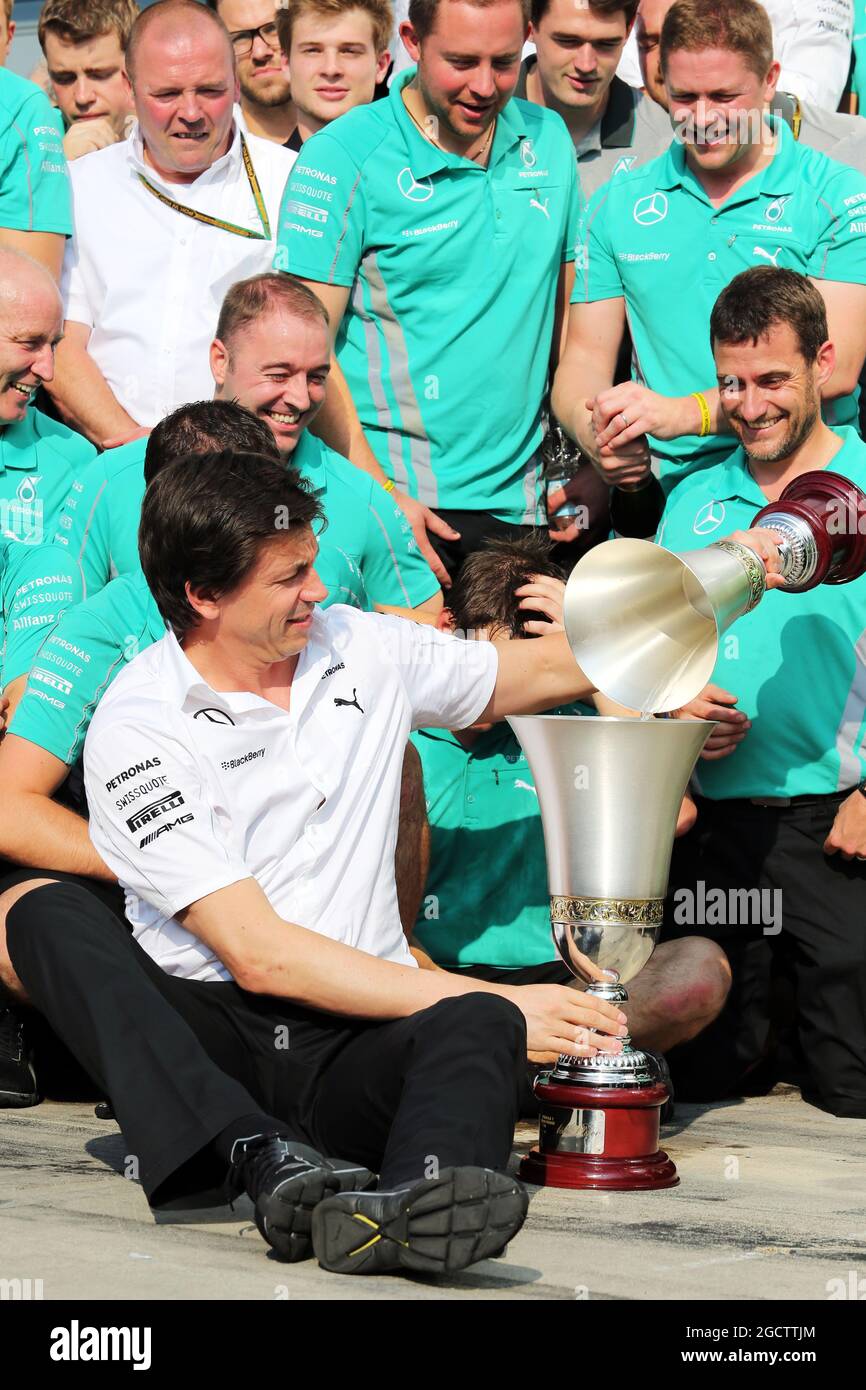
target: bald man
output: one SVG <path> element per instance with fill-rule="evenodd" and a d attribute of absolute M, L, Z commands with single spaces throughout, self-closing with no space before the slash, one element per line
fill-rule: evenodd
<path fill-rule="evenodd" d="M 4 695 L 18 698 L 36 639 L 64 602 L 80 597 L 77 563 L 72 565 L 66 552 L 45 544 L 52 541 L 71 479 L 96 453 L 86 440 L 35 409 L 31 402 L 38 386 L 50 384 L 54 373 L 54 352 L 62 331 L 62 306 L 57 286 L 49 272 L 29 256 L 0 247 L 0 434 L 0 684 L 6 685 Z"/>
<path fill-rule="evenodd" d="M 129 138 L 71 165 L 75 233 L 67 249 L 62 282 L 66 324 L 52 394 L 65 419 L 98 445 L 122 443 L 143 433 L 177 406 L 211 395 L 208 352 L 223 295 L 233 283 L 270 267 L 281 197 L 295 154 L 239 129 L 232 108 L 238 97 L 235 57 L 228 33 L 217 14 L 192 0 L 164 0 L 144 11 L 132 29 L 125 60 L 137 119 Z"/>

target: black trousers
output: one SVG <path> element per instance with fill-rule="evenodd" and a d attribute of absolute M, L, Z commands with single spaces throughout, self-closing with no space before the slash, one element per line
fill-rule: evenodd
<path fill-rule="evenodd" d="M 525 1023 L 517 1007 L 495 995 L 479 993 L 446 1000 L 407 1018 L 385 1023 L 359 1022 L 300 1007 L 284 999 L 250 994 L 232 982 L 196 982 L 167 975 L 135 942 L 104 905 L 78 885 L 58 884 L 33 890 L 7 913 L 7 940 L 11 960 L 31 1000 L 110 1099 L 150 1202 L 155 1206 L 216 1185 L 225 1174 L 216 1170 L 211 1143 L 226 1125 L 260 1111 L 278 1118 L 286 1133 L 332 1157 L 354 1160 L 380 1173 L 381 1187 L 431 1176 L 440 1167 L 471 1164 L 504 1170 L 509 1160 L 526 1056 Z"/>
<path fill-rule="evenodd" d="M 837 1116 L 866 1117 L 866 865 L 823 854 L 823 844 L 846 792 L 785 808 L 755 806 L 748 802 L 699 800 L 697 825 L 675 845 L 663 938 L 699 934 L 716 940 L 729 955 L 734 983 L 723 1012 L 698 1038 L 672 1051 L 669 1060 L 679 1096 L 709 1100 L 749 1088 L 749 1078 L 763 1078 L 765 1088 L 777 1079 L 799 1080 L 804 1098 Z M 689 901 L 700 904 L 714 888 L 725 894 L 721 922 L 674 920 L 687 914 Z M 754 910 L 742 911 L 742 890 L 762 890 L 763 904 L 753 897 Z"/>

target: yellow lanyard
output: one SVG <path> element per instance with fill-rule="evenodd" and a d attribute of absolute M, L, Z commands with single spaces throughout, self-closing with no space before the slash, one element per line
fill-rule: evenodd
<path fill-rule="evenodd" d="M 802 112 L 799 98 L 795 97 L 795 104 L 792 122 L 792 131 L 795 141 L 799 141 L 802 121 Z"/>
<path fill-rule="evenodd" d="M 267 211 L 253 164 L 244 136 L 241 134 L 240 139 L 243 162 L 263 230 L 260 232 L 248 229 L 188 207 L 165 195 L 150 182 L 143 174 L 139 173 L 138 177 L 146 189 L 162 203 L 173 210 L 200 222 L 237 235 L 252 239 L 271 240 L 271 229 Z"/>

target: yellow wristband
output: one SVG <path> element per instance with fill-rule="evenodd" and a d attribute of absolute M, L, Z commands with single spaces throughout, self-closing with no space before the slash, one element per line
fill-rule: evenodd
<path fill-rule="evenodd" d="M 700 392 L 691 393 L 693 398 L 698 402 L 701 414 L 701 422 L 700 437 L 705 437 L 710 434 L 712 422 L 710 408 L 706 398 L 704 394 Z"/>
<path fill-rule="evenodd" d="M 395 488 L 395 482 L 391 479 L 387 479 L 384 484 L 382 484 L 383 489 L 388 493 L 394 492 Z"/>

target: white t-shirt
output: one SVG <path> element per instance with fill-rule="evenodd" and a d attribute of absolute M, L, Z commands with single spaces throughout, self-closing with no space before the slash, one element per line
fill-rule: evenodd
<path fill-rule="evenodd" d="M 169 973 L 202 981 L 232 978 L 215 954 L 174 919 L 177 912 L 220 888 L 254 876 L 279 916 L 377 956 L 413 965 L 399 917 L 394 868 L 402 768 L 408 732 L 422 726 L 465 728 L 477 720 L 492 695 L 498 667 L 495 647 L 483 641 L 460 641 L 421 624 L 337 605 L 315 613 L 309 642 L 298 660 L 288 713 L 255 694 L 216 692 L 201 678 L 170 633 L 131 662 L 113 682 L 97 708 L 86 739 L 84 757 L 91 841 L 127 891 L 127 915 L 139 944 Z"/>
<path fill-rule="evenodd" d="M 775 57 L 783 66 L 777 89 L 832 111 L 837 110 L 849 73 L 854 22 L 853 0 L 760 0 L 772 23 Z M 626 45 L 617 74 L 636 88 L 642 86 L 636 35 L 634 30 Z"/>
<path fill-rule="evenodd" d="M 153 425 L 181 404 L 213 397 L 208 355 L 223 298 L 234 282 L 271 269 L 282 195 L 296 155 L 281 146 L 252 135 L 244 135 L 270 221 L 271 239 L 252 239 L 198 222 L 162 204 L 139 180 L 140 172 L 165 195 L 189 208 L 257 232 L 263 230 L 242 158 L 237 121 L 230 150 L 189 185 L 165 184 L 143 158 L 142 140 L 137 124 L 128 139 L 75 160 L 70 166 L 75 231 L 67 243 L 62 282 L 65 318 L 91 327 L 88 349 L 121 405 L 142 425 Z"/>

